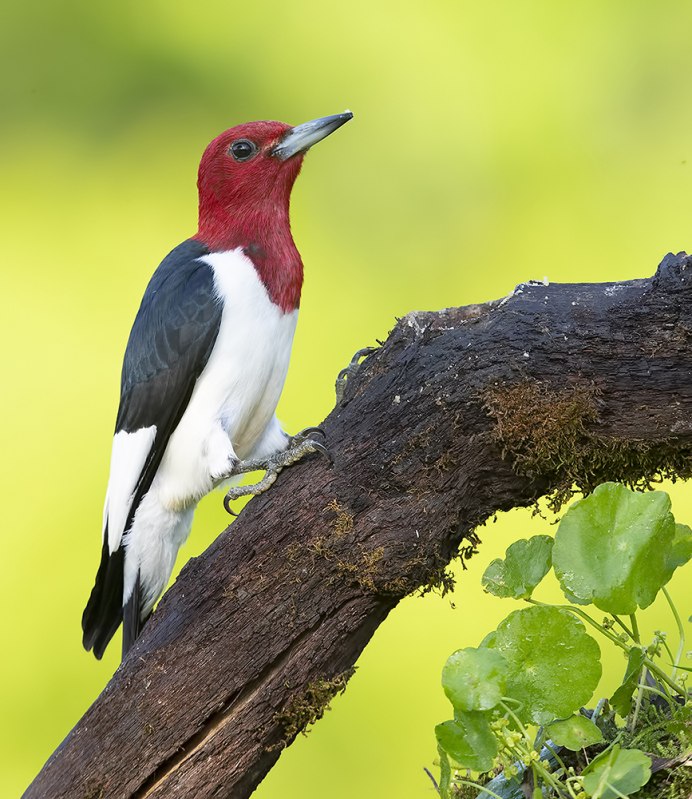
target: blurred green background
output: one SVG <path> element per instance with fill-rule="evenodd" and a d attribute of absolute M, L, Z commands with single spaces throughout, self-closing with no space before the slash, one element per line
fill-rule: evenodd
<path fill-rule="evenodd" d="M 0 28 L 2 289 L 3 390 L 0 394 L 4 523 L 0 573 L 1 641 L 0 796 L 17 796 L 108 681 L 118 662 L 118 642 L 100 664 L 80 648 L 80 617 L 97 567 L 102 509 L 123 348 L 144 287 L 161 257 L 196 229 L 196 167 L 205 144 L 222 129 L 244 121 L 270 118 L 295 123 L 350 107 L 356 119 L 309 155 L 293 196 L 293 230 L 307 269 L 301 318 L 280 415 L 289 431 L 319 422 L 333 406 L 333 378 L 355 350 L 383 337 L 404 312 L 484 301 L 504 295 L 522 280 L 547 276 L 553 281 L 615 280 L 651 275 L 664 252 L 692 248 L 692 117 L 691 4 L 640 0 L 497 2 L 273 2 L 39 2 L 3 3 Z M 439 672 L 450 651 L 477 641 L 514 606 L 481 594 L 479 574 L 514 538 L 555 529 L 527 512 L 514 512 L 481 531 L 484 544 L 452 598 L 408 599 L 392 614 L 366 650 L 348 689 L 314 730 L 285 752 L 256 795 L 260 797 L 422 797 L 435 795 L 422 769 L 435 759 L 433 725 L 450 715 L 439 685 Z M 228 521 L 218 495 L 204 500 L 180 562 L 202 551 Z M 692 522 L 692 492 L 678 484 L 673 507 L 680 521 Z M 690 581 L 677 577 L 671 589 L 684 616 L 689 615 Z M 619 655 L 607 654 L 606 677 L 615 680 L 625 665 Z M 673 628 L 662 607 L 649 627 Z"/>

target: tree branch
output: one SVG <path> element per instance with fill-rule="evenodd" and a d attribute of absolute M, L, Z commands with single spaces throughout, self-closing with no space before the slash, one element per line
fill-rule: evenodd
<path fill-rule="evenodd" d="M 401 598 L 415 589 L 445 583 L 445 565 L 461 550 L 468 556 L 477 544 L 473 529 L 497 511 L 530 504 L 547 493 L 557 507 L 577 486 L 586 491 L 607 478 L 645 483 L 663 476 L 688 477 L 692 470 L 692 257 L 667 255 L 653 278 L 612 284 L 522 284 L 505 300 L 433 313 L 414 312 L 401 319 L 387 340 L 348 381 L 345 396 L 324 423 L 335 465 L 318 456 L 285 471 L 270 492 L 252 501 L 239 518 L 202 556 L 190 562 L 165 596 L 133 652 L 27 790 L 25 797 L 100 797 L 248 797 L 303 725 L 318 717 L 329 698 L 344 686 L 353 664 L 375 630 Z"/>

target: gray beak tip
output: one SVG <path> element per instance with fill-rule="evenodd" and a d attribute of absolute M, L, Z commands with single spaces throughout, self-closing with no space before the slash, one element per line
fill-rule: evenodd
<path fill-rule="evenodd" d="M 316 119 L 297 126 L 288 131 L 274 148 L 271 154 L 281 160 L 285 160 L 300 153 L 304 153 L 312 146 L 328 136 L 348 121 L 353 118 L 353 113 L 346 109 L 343 113 Z"/>

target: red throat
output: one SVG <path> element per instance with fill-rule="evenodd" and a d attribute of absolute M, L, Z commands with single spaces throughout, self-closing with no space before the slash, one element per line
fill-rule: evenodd
<path fill-rule="evenodd" d="M 199 226 L 194 238 L 204 243 L 213 251 L 224 251 L 241 248 L 254 265 L 272 301 L 286 313 L 299 307 L 303 275 L 302 261 L 291 235 L 289 213 L 291 189 L 302 165 L 302 154 L 281 163 L 270 154 L 272 148 L 289 126 L 279 123 L 263 122 L 243 125 L 225 132 L 209 145 L 201 161 L 198 180 L 199 198 Z M 261 146 L 259 154 L 249 163 L 235 163 L 228 153 L 230 143 L 239 138 L 250 138 Z"/>

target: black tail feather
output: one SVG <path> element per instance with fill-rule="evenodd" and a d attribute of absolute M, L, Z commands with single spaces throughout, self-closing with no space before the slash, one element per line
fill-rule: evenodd
<path fill-rule="evenodd" d="M 123 608 L 123 628 L 122 651 L 122 659 L 124 660 L 128 652 L 138 637 L 143 627 L 146 620 L 142 621 L 141 616 L 140 574 L 138 572 L 134 587 L 131 595 Z"/>
<path fill-rule="evenodd" d="M 97 659 L 101 658 L 109 642 L 117 630 L 123 618 L 122 600 L 123 596 L 124 562 L 124 549 L 122 545 L 113 553 L 109 553 L 107 529 L 104 536 L 101 560 L 94 586 L 82 617 L 83 645 L 87 651 L 92 650 Z"/>

